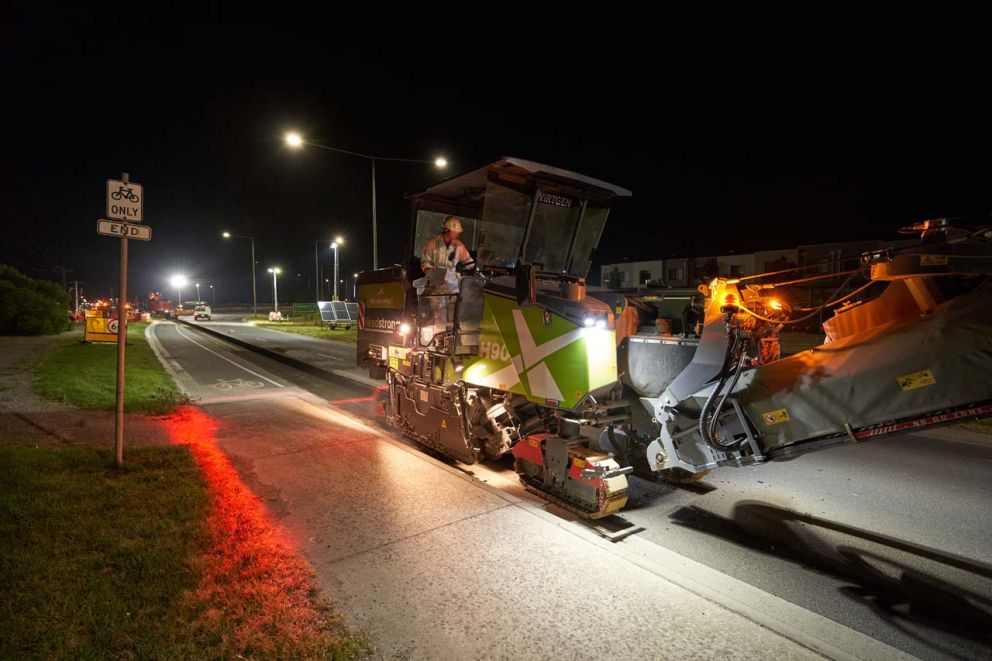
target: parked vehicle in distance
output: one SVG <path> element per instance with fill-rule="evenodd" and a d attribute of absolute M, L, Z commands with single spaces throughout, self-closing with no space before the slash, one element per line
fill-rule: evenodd
<path fill-rule="evenodd" d="M 211 320 L 212 311 L 209 305 L 204 304 L 195 306 L 194 311 L 194 320 Z"/>

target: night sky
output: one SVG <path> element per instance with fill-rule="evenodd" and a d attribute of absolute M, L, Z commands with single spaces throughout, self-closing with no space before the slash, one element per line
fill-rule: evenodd
<path fill-rule="evenodd" d="M 522 5 L 499 21 L 497 5 L 480 5 L 418 21 L 380 6 L 377 14 L 358 20 L 331 6 L 322 12 L 273 4 L 251 15 L 239 4 L 214 5 L 6 2 L 0 29 L 0 64 L 4 80 L 0 193 L 0 259 L 36 277 L 62 279 L 57 267 L 69 268 L 90 296 L 106 296 L 116 283 L 117 241 L 95 234 L 95 221 L 104 215 L 104 181 L 126 171 L 145 188 L 145 219 L 155 233 L 151 243 L 131 242 L 131 294 L 163 289 L 174 272 L 218 287 L 218 302 L 250 298 L 248 242 L 220 239 L 223 229 L 256 237 L 260 300 L 270 300 L 267 266 L 281 265 L 280 298 L 291 297 L 312 278 L 315 240 L 343 234 L 342 275 L 371 267 L 370 166 L 363 159 L 321 150 L 288 151 L 281 139 L 287 129 L 347 150 L 386 157 L 450 159 L 446 173 L 415 163 L 378 164 L 380 265 L 402 260 L 408 230 L 408 192 L 511 155 L 587 174 L 633 190 L 634 198 L 615 207 L 593 263 L 783 247 L 809 242 L 892 237 L 895 229 L 926 217 L 985 214 L 992 210 L 987 57 L 983 41 L 963 34 L 966 16 L 950 31 L 929 16 L 927 29 L 884 21 L 870 26 L 865 16 L 768 16 L 765 31 L 746 27 L 733 16 L 663 16 L 533 15 Z M 330 250 L 324 245 L 321 260 L 330 269 Z"/>

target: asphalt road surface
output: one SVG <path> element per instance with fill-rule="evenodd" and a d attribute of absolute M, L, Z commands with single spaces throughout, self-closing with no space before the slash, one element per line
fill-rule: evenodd
<path fill-rule="evenodd" d="M 903 435 L 752 467 L 718 469 L 694 486 L 677 487 L 638 477 L 630 478 L 632 499 L 622 518 L 645 528 L 636 537 L 680 554 L 923 659 L 991 658 L 992 650 L 992 440 L 946 428 L 938 432 Z M 310 391 L 353 413 L 372 418 L 375 412 L 370 386 L 352 381 L 319 379 L 190 329 L 159 323 L 155 328 L 159 340 L 192 380 L 216 397 L 235 396 L 240 392 L 296 387 Z M 354 346 L 295 336 L 214 320 L 212 328 L 290 349 L 295 357 L 310 355 L 315 365 L 354 361 Z M 511 484 L 513 476 L 508 462 L 464 468 L 483 480 Z M 238 363 L 258 368 L 255 376 L 221 358 L 235 354 Z"/>

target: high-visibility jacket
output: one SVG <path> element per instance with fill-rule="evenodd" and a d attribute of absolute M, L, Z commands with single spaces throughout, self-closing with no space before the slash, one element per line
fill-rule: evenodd
<path fill-rule="evenodd" d="M 438 234 L 428 239 L 425 243 L 421 257 L 422 267 L 425 272 L 431 268 L 444 269 L 445 273 L 444 279 L 446 291 L 453 292 L 458 292 L 458 275 L 456 271 L 456 264 L 471 265 L 474 261 L 463 243 L 455 237 L 446 245 L 443 234 Z"/>

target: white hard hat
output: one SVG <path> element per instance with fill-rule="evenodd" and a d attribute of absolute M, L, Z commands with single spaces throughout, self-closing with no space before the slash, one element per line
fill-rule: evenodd
<path fill-rule="evenodd" d="M 463 232 L 463 228 L 459 218 L 453 216 L 449 216 L 444 220 L 443 228 L 454 232 L 459 233 Z"/>

